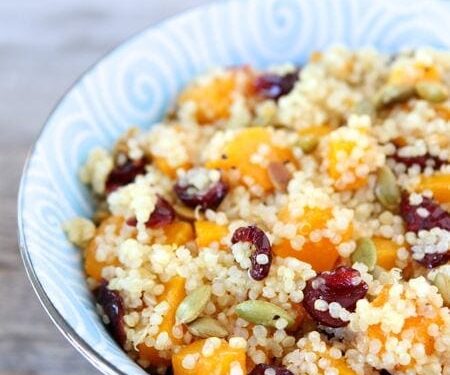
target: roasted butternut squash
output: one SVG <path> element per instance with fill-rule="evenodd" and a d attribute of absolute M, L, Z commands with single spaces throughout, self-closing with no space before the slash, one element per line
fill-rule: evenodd
<path fill-rule="evenodd" d="M 240 368 L 242 374 L 246 374 L 246 354 L 245 349 L 232 348 L 226 341 L 221 340 L 219 347 L 214 350 L 211 355 L 207 356 L 203 352 L 208 339 L 197 341 L 184 347 L 177 353 L 172 356 L 172 364 L 175 375 L 230 375 L 232 368 Z M 185 358 L 190 355 L 194 360 L 193 366 L 186 366 L 190 361 Z"/>

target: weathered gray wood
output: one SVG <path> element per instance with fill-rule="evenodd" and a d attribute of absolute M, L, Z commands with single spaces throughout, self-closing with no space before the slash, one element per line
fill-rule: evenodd
<path fill-rule="evenodd" d="M 98 373 L 81 355 L 77 353 L 55 328 L 41 307 L 27 279 L 19 257 L 16 239 L 16 195 L 21 170 L 27 151 L 54 104 L 76 78 L 90 65 L 107 51 L 130 35 L 167 16 L 192 6 L 207 2 L 206 0 L 129 0 L 125 1 L 115 0 L 38 0 L 0 0 L 0 375 L 85 375 Z"/>

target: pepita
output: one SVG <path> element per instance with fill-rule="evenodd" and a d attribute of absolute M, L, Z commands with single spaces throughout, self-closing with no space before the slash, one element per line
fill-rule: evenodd
<path fill-rule="evenodd" d="M 413 86 L 405 85 L 391 85 L 389 84 L 384 86 L 379 90 L 375 96 L 374 100 L 374 104 L 376 109 L 381 109 L 392 104 L 406 101 L 415 95 L 415 89 Z"/>
<path fill-rule="evenodd" d="M 193 335 L 197 337 L 204 338 L 215 337 L 222 338 L 228 336 L 228 331 L 216 320 L 212 318 L 208 317 L 202 317 L 197 319 L 191 323 L 187 327 L 189 332 Z"/>
<path fill-rule="evenodd" d="M 375 188 L 375 194 L 380 203 L 386 208 L 390 210 L 395 210 L 398 206 L 401 200 L 401 193 L 400 189 L 397 184 L 395 176 L 391 170 L 388 166 L 383 166 L 378 170 L 377 181 Z"/>
<path fill-rule="evenodd" d="M 173 207 L 175 212 L 179 217 L 188 221 L 193 221 L 201 219 L 201 215 L 200 213 L 196 214 L 195 210 L 185 206 L 175 204 Z"/>
<path fill-rule="evenodd" d="M 315 150 L 319 143 L 319 137 L 318 137 L 314 135 L 302 135 L 298 141 L 297 144 L 302 150 L 305 154 L 311 153 Z"/>
<path fill-rule="evenodd" d="M 252 323 L 277 328 L 276 324 L 279 319 L 284 319 L 287 323 L 288 328 L 294 324 L 295 319 L 290 314 L 280 307 L 270 302 L 259 300 L 248 300 L 237 305 L 235 309 L 237 315 L 241 318 Z"/>
<path fill-rule="evenodd" d="M 430 102 L 437 103 L 444 101 L 448 98 L 449 94 L 448 89 L 442 84 L 438 82 L 423 81 L 416 84 L 416 90 L 419 97 Z"/>
<path fill-rule="evenodd" d="M 369 271 L 373 270 L 376 264 L 377 260 L 377 254 L 376 247 L 373 241 L 369 238 L 361 238 L 357 240 L 357 245 L 356 250 L 351 254 L 351 259 L 354 264 L 356 262 L 365 264 L 367 266 Z"/>
<path fill-rule="evenodd" d="M 433 280 L 433 284 L 438 288 L 438 290 L 442 297 L 444 302 L 444 305 L 449 306 L 450 306 L 450 276 L 446 273 L 442 272 L 438 272 L 435 276 Z"/>
<path fill-rule="evenodd" d="M 211 295 L 211 286 L 201 286 L 185 297 L 178 307 L 176 313 L 176 318 L 179 323 L 189 323 L 197 319 L 206 306 L 210 299 Z"/>
<path fill-rule="evenodd" d="M 377 265 L 376 264 L 371 273 L 374 279 L 377 280 L 383 278 L 388 272 L 382 267 Z"/>
<path fill-rule="evenodd" d="M 373 103 L 371 101 L 367 100 L 362 100 L 355 104 L 354 112 L 359 115 L 367 115 L 371 117 L 373 117 L 375 113 L 374 114 L 375 110 Z"/>

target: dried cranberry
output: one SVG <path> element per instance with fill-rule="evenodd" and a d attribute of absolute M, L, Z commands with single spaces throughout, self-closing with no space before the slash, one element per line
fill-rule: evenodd
<path fill-rule="evenodd" d="M 173 208 L 168 201 L 161 197 L 158 197 L 154 210 L 151 214 L 148 221 L 146 223 L 146 227 L 151 228 L 160 228 L 172 223 L 175 218 L 175 212 Z M 137 222 L 136 218 L 130 218 L 125 222 L 131 226 L 136 226 Z"/>
<path fill-rule="evenodd" d="M 228 186 L 220 179 L 217 181 L 212 182 L 206 186 L 200 189 L 189 182 L 193 175 L 198 173 L 205 174 L 209 173 L 207 169 L 201 168 L 195 168 L 187 172 L 186 175 L 179 179 L 175 185 L 174 190 L 179 199 L 188 207 L 195 208 L 199 206 L 201 210 L 212 209 L 216 209 L 223 200 L 228 192 Z"/>
<path fill-rule="evenodd" d="M 104 314 L 108 317 L 109 321 L 107 328 L 118 343 L 122 345 L 125 343 L 126 335 L 124 328 L 123 318 L 125 313 L 124 303 L 122 298 L 117 291 L 108 289 L 108 281 L 102 280 L 101 284 L 94 292 L 97 303 L 102 306 Z"/>
<path fill-rule="evenodd" d="M 272 260 L 272 251 L 270 241 L 262 230 L 253 225 L 254 226 L 242 227 L 236 229 L 232 237 L 231 242 L 234 244 L 240 242 L 248 242 L 255 248 L 250 257 L 251 263 L 250 276 L 255 280 L 263 280 L 269 273 Z M 258 259 L 258 255 L 266 255 L 266 261 L 262 265 Z"/>
<path fill-rule="evenodd" d="M 411 204 L 409 194 L 405 193 L 402 196 L 400 207 L 400 214 L 405 222 L 407 231 L 414 232 L 416 233 L 422 230 L 430 230 L 434 228 L 439 228 L 450 231 L 450 213 L 446 211 L 436 202 L 432 199 L 422 196 L 422 200 L 420 204 L 416 205 Z M 450 258 L 449 252 L 445 253 L 433 253 L 427 254 L 420 260 L 415 261 L 427 268 L 431 269 L 443 264 L 447 263 Z M 424 209 L 427 213 L 426 217 L 420 216 L 417 209 Z"/>
<path fill-rule="evenodd" d="M 152 228 L 160 228 L 165 226 L 173 222 L 175 218 L 175 212 L 174 210 L 168 201 L 161 197 L 158 197 L 154 210 L 150 216 L 149 220 L 146 222 L 146 226 Z"/>
<path fill-rule="evenodd" d="M 146 163 L 145 159 L 133 160 L 128 159 L 125 163 L 121 165 L 117 165 L 109 174 L 106 181 L 105 189 L 108 194 L 112 192 L 120 187 L 133 182 L 137 175 L 145 174 L 145 169 Z"/>
<path fill-rule="evenodd" d="M 256 93 L 262 97 L 266 99 L 270 99 L 277 100 L 281 97 L 289 93 L 293 88 L 295 84 L 299 77 L 299 70 L 295 70 L 294 72 L 288 73 L 284 75 L 271 74 L 271 73 L 261 75 L 257 77 L 254 84 Z"/>
<path fill-rule="evenodd" d="M 449 252 L 445 253 L 433 253 L 427 254 L 420 260 L 416 260 L 418 263 L 429 269 L 431 269 L 437 267 L 446 263 L 450 260 L 450 256 Z"/>
<path fill-rule="evenodd" d="M 321 273 L 308 281 L 303 292 L 304 296 L 303 305 L 312 318 L 322 325 L 335 328 L 346 326 L 349 321 L 344 321 L 339 318 L 332 317 L 328 309 L 325 311 L 320 311 L 315 308 L 315 301 L 322 300 L 329 304 L 333 302 L 337 303 L 350 312 L 354 312 L 357 301 L 365 297 L 368 290 L 368 286 L 361 278 L 359 271 L 349 267 L 341 266 L 332 271 Z"/>
<path fill-rule="evenodd" d="M 407 231 L 416 232 L 423 230 L 430 230 L 436 227 L 450 231 L 450 213 L 441 208 L 439 204 L 430 198 L 422 196 L 422 202 L 417 205 L 413 205 L 410 203 L 409 194 L 402 194 L 402 199 L 400 205 L 400 213 L 406 224 Z M 425 217 L 420 216 L 417 211 L 420 207 L 421 208 L 425 209 L 429 214 Z"/>
<path fill-rule="evenodd" d="M 392 157 L 396 162 L 404 164 L 408 168 L 413 167 L 411 166 L 417 165 L 422 170 L 429 166 L 436 170 L 440 168 L 440 167 L 448 162 L 439 158 L 428 153 L 424 155 L 407 157 L 403 156 L 400 156 L 397 151 Z"/>
<path fill-rule="evenodd" d="M 137 224 L 137 219 L 134 217 L 127 219 L 126 222 L 127 225 L 135 227 Z"/>
<path fill-rule="evenodd" d="M 274 375 L 294 375 L 291 371 L 284 367 L 270 365 L 262 364 L 257 364 L 253 369 L 248 375 L 264 375 L 269 373 L 268 371 L 266 374 L 266 370 L 270 369 L 274 371 L 269 372 Z"/>

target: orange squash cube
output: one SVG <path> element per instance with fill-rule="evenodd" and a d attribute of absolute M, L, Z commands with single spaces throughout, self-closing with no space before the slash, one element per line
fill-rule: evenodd
<path fill-rule="evenodd" d="M 426 65 L 422 63 L 418 62 L 402 64 L 396 64 L 391 70 L 389 74 L 388 81 L 389 84 L 398 85 L 413 85 L 420 81 L 438 81 L 441 79 L 441 75 L 438 69 L 434 66 Z"/>
<path fill-rule="evenodd" d="M 240 368 L 243 374 L 247 374 L 246 367 L 246 351 L 242 348 L 232 348 L 225 340 L 221 340 L 219 347 L 215 349 L 211 355 L 207 356 L 204 355 L 203 350 L 206 342 L 211 339 L 204 340 L 200 340 L 184 347 L 177 353 L 172 356 L 172 364 L 175 375 L 229 375 L 231 370 L 234 368 Z M 187 368 L 183 365 L 187 356 L 193 356 L 196 360 L 192 368 Z"/>
<path fill-rule="evenodd" d="M 108 266 L 115 265 L 119 264 L 118 258 L 114 257 L 105 261 L 98 261 L 96 258 L 97 245 L 96 238 L 103 236 L 105 232 L 107 227 L 113 225 L 115 229 L 115 233 L 118 234 L 124 222 L 124 218 L 117 216 L 110 216 L 109 218 L 105 219 L 97 229 L 95 237 L 90 241 L 84 252 L 84 268 L 87 276 L 99 281 L 103 278 L 101 275 L 103 268 Z"/>
<path fill-rule="evenodd" d="M 425 352 L 430 356 L 434 350 L 434 344 L 435 338 L 428 334 L 428 328 L 431 324 L 442 325 L 442 321 L 438 313 L 435 317 L 415 316 L 405 319 L 401 332 L 397 334 L 392 333 L 388 335 L 383 331 L 380 324 L 372 325 L 368 327 L 367 334 L 369 338 L 380 340 L 384 345 L 388 337 L 393 336 L 399 339 L 404 331 L 411 330 L 414 332 L 414 342 L 421 343 L 425 346 Z M 374 307 L 381 307 L 386 304 L 389 298 L 389 294 L 390 286 L 386 286 L 377 297 L 372 301 L 371 305 Z M 436 310 L 436 307 L 432 308 Z"/>
<path fill-rule="evenodd" d="M 305 128 L 302 129 L 298 132 L 300 136 L 314 136 L 321 137 L 325 136 L 330 133 L 333 129 L 330 126 L 326 125 L 321 125 L 319 126 L 313 126 Z"/>
<path fill-rule="evenodd" d="M 220 245 L 220 240 L 228 234 L 228 228 L 225 226 L 219 225 L 215 223 L 209 221 L 203 220 L 199 220 L 194 223 L 195 228 L 196 240 L 198 247 L 205 247 L 209 246 L 212 242 L 218 242 Z"/>
<path fill-rule="evenodd" d="M 420 181 L 418 188 L 419 191 L 429 190 L 433 192 L 433 197 L 440 203 L 450 203 L 450 174 L 438 173 L 431 176 L 423 176 Z"/>
<path fill-rule="evenodd" d="M 165 358 L 161 357 L 158 350 L 153 347 L 148 346 L 143 343 L 142 343 L 137 346 L 140 360 L 141 359 L 147 360 L 151 365 L 156 367 L 159 366 L 167 366 L 170 364 L 170 360 Z"/>
<path fill-rule="evenodd" d="M 175 276 L 166 283 L 164 292 L 158 298 L 158 303 L 165 301 L 169 304 L 169 309 L 165 314 L 159 328 L 159 333 L 166 332 L 174 344 L 180 345 L 182 343 L 182 339 L 174 337 L 172 331 L 176 321 L 176 311 L 180 303 L 182 302 L 186 295 L 185 288 L 185 279 L 179 276 Z M 138 349 L 140 358 L 148 360 L 151 364 L 160 365 L 165 365 L 168 361 L 165 359 L 160 357 L 157 350 L 153 347 L 149 347 L 144 344 L 139 344 Z"/>
<path fill-rule="evenodd" d="M 176 178 L 177 174 L 177 169 L 182 169 L 186 170 L 190 168 L 190 164 L 188 163 L 180 165 L 175 167 L 171 166 L 165 158 L 157 156 L 153 156 L 152 161 L 155 166 L 164 174 L 171 178 Z"/>
<path fill-rule="evenodd" d="M 266 192 L 273 190 L 273 185 L 271 181 L 266 167 L 258 164 L 252 163 L 251 158 L 262 147 L 267 147 L 267 153 L 264 155 L 266 160 L 272 162 L 279 162 L 292 161 L 292 154 L 290 149 L 275 146 L 271 140 L 271 135 L 268 129 L 260 127 L 253 127 L 240 130 L 230 142 L 226 144 L 223 153 L 224 157 L 218 160 L 214 160 L 207 162 L 207 168 L 217 168 L 226 171 L 233 169 L 237 169 L 240 173 L 245 184 L 245 177 L 249 177 L 254 182 L 248 185 L 259 184 Z"/>
<path fill-rule="evenodd" d="M 182 302 L 186 295 L 185 288 L 185 278 L 178 276 L 174 276 L 169 282 L 165 284 L 165 289 L 163 294 L 158 298 L 158 302 L 166 301 L 169 305 L 169 311 L 164 315 L 163 320 L 159 327 L 160 332 L 167 332 L 172 341 L 178 344 L 181 344 L 181 339 L 175 338 L 172 333 L 172 329 L 175 325 L 176 317 L 176 311 L 180 303 Z"/>
<path fill-rule="evenodd" d="M 201 82 L 195 82 L 184 89 L 178 99 L 178 104 L 181 105 L 190 102 L 195 104 L 195 116 L 199 124 L 210 124 L 222 120 L 228 119 L 230 115 L 230 109 L 233 103 L 235 95 L 239 93 L 245 96 L 249 95 L 251 90 L 251 71 L 245 68 L 240 68 L 230 69 L 224 72 L 208 78 Z"/>
<path fill-rule="evenodd" d="M 309 263 L 316 272 L 321 272 L 330 270 L 334 268 L 339 258 L 339 255 L 336 246 L 327 238 L 322 238 L 319 242 L 313 242 L 307 239 L 301 250 L 294 249 L 289 240 L 285 239 L 272 247 L 275 254 L 282 257 L 293 257 L 304 262 Z M 300 220 L 302 224 L 298 234 L 302 235 L 307 238 L 313 230 L 325 228 L 328 220 L 331 218 L 331 209 L 306 208 Z M 295 219 L 290 218 L 287 208 L 280 211 L 279 218 L 286 223 Z M 342 241 L 348 240 L 352 234 L 352 229 L 350 226 L 342 235 Z"/>
<path fill-rule="evenodd" d="M 397 252 L 400 247 L 394 241 L 380 237 L 371 238 L 375 245 L 377 253 L 377 265 L 378 265 L 387 270 L 389 270 L 396 266 L 396 262 L 397 256 Z"/>
<path fill-rule="evenodd" d="M 176 221 L 168 225 L 163 228 L 165 236 L 167 237 L 166 244 L 171 244 L 179 246 L 185 244 L 190 241 L 194 240 L 194 231 L 192 227 L 191 223 L 184 221 Z"/>
<path fill-rule="evenodd" d="M 342 177 L 343 173 L 349 172 L 354 174 L 355 170 L 352 168 L 347 171 L 340 171 L 339 166 L 341 163 L 340 159 L 340 155 L 346 155 L 347 158 L 356 146 L 356 142 L 345 140 L 333 140 L 329 142 L 328 161 L 328 173 L 330 177 L 337 181 Z M 339 191 L 348 190 L 356 190 L 366 185 L 367 181 L 367 178 L 357 177 L 355 176 L 354 181 L 343 184 L 335 184 L 335 188 Z"/>

